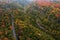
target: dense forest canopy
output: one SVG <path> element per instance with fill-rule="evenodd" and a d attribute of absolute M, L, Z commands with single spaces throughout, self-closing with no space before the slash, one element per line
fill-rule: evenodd
<path fill-rule="evenodd" d="M 60 2 L 44 2 L 42 5 L 42 1 L 40 4 L 37 0 L 37 2 L 26 1 L 22 0 L 21 2 L 20 0 L 18 4 L 16 1 L 10 3 L 2 2 L 0 4 L 0 40 L 16 40 L 14 37 L 12 30 L 13 32 L 12 27 L 12 19 L 13 19 L 14 23 L 13 22 L 14 26 L 17 39 L 22 40 L 60 40 L 60 8 L 59 4 L 60 6 Z M 11 13 L 14 17 L 15 18 L 12 18 L 11 17 Z M 26 6 L 25 4 L 26 2 Z M 25 2 L 22 2 L 23 1 Z"/>

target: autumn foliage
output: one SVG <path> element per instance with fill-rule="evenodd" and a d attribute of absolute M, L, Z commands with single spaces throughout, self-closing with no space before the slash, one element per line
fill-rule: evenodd
<path fill-rule="evenodd" d="M 14 3 L 8 4 L 2 4 L 4 5 L 0 4 L 0 15 L 1 13 L 0 18 L 0 40 L 15 40 L 13 33 L 12 26 L 13 28 L 12 23 L 12 18 L 14 22 L 14 24 L 13 22 L 14 26 L 16 35 L 19 40 L 60 40 L 60 4 L 59 3 L 45 2 L 37 2 L 37 6 L 36 3 L 36 1 L 34 4 L 32 3 L 28 5 L 23 7 L 22 4 L 17 4 L 19 5 L 15 4 L 17 5 L 16 7 Z M 11 15 L 11 13 L 13 15 L 13 19 Z"/>

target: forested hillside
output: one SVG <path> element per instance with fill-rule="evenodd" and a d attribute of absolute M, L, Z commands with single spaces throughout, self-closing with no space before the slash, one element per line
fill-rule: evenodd
<path fill-rule="evenodd" d="M 0 40 L 15 40 L 13 33 L 12 26 L 12 24 L 13 22 L 16 34 L 17 39 L 22 40 L 60 40 L 60 7 L 55 7 L 54 5 L 48 6 L 42 6 L 36 3 L 34 3 L 28 4 L 28 5 L 23 7 L 23 5 L 21 4 L 14 3 L 6 4 L 2 4 L 1 2 L 0 7 Z M 13 19 L 12 17 L 13 15 Z"/>

